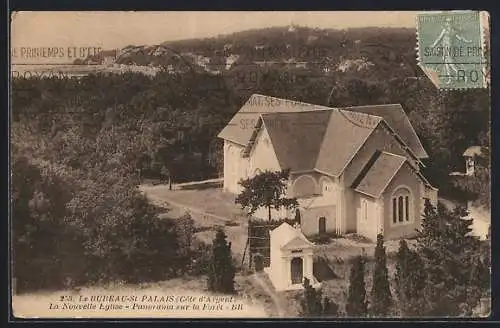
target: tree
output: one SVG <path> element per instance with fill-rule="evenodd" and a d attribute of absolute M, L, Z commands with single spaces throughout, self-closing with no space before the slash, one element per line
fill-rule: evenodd
<path fill-rule="evenodd" d="M 389 314 L 392 303 L 392 297 L 388 278 L 387 261 L 384 243 L 384 238 L 382 234 L 377 234 L 377 243 L 374 256 L 375 258 L 375 265 L 373 273 L 373 284 L 371 294 L 372 306 L 371 304 L 370 312 L 375 316 L 386 316 Z"/>
<path fill-rule="evenodd" d="M 266 207 L 268 210 L 268 217 L 271 221 L 271 209 L 275 209 L 278 210 L 282 208 L 291 209 L 296 208 L 298 205 L 296 198 L 287 198 L 286 195 L 290 170 L 276 171 L 278 172 L 266 171 L 258 174 L 252 178 L 248 178 L 240 181 L 239 183 L 243 188 L 242 192 L 236 197 L 235 203 L 240 204 L 243 209 L 248 209 L 251 216 L 259 207 Z"/>
<path fill-rule="evenodd" d="M 471 315 L 472 309 L 476 306 L 482 292 L 481 281 L 478 281 L 475 273 L 480 255 L 480 243 L 477 237 L 470 235 L 472 220 L 466 218 L 467 214 L 463 208 L 457 207 L 453 211 L 447 210 L 440 202 L 436 208 L 426 201 L 422 225 L 422 229 L 417 234 L 417 251 L 422 257 L 427 275 L 426 280 L 426 285 L 424 289 L 425 308 L 421 314 L 428 316 L 450 316 Z"/>
<path fill-rule="evenodd" d="M 235 269 L 232 259 L 231 252 L 231 243 L 226 241 L 226 235 L 222 229 L 218 229 L 213 244 L 213 250 L 208 277 L 208 287 L 209 291 L 231 294 L 235 293 L 234 283 Z"/>
<path fill-rule="evenodd" d="M 365 274 L 365 257 L 360 255 L 355 258 L 351 267 L 349 282 L 348 296 L 347 300 L 346 309 L 347 315 L 353 317 L 362 317 L 366 316 L 368 303 L 366 300 L 366 292 L 364 276 Z"/>
<path fill-rule="evenodd" d="M 417 252 L 410 250 L 406 241 L 403 239 L 400 240 L 398 252 L 396 256 L 396 272 L 394 277 L 396 288 L 395 288 L 398 299 L 398 304 L 401 315 L 406 317 L 417 316 L 422 312 L 423 292 L 426 277 L 424 264 Z"/>
<path fill-rule="evenodd" d="M 175 227 L 179 249 L 180 254 L 187 254 L 191 249 L 193 241 L 193 237 L 195 229 L 194 226 L 194 220 L 192 219 L 190 214 L 186 212 L 184 215 L 176 219 L 176 223 Z"/>
<path fill-rule="evenodd" d="M 315 317 L 330 316 L 334 316 L 338 315 L 338 305 L 327 297 L 322 298 L 322 291 L 318 289 L 318 290 L 312 287 L 308 278 L 305 278 L 303 283 L 304 291 L 303 297 L 300 302 L 301 306 L 301 311 L 300 313 L 302 317 Z"/>

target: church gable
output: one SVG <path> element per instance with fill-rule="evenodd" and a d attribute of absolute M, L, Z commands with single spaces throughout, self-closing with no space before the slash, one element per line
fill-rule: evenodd
<path fill-rule="evenodd" d="M 268 132 L 276 151 L 276 155 L 281 167 L 287 169 L 294 171 L 310 171 L 314 169 L 316 165 L 316 160 L 319 154 L 320 149 L 324 141 L 324 137 L 329 123 L 329 119 L 332 113 L 332 110 L 319 110 L 296 113 L 284 113 L 262 114 L 263 124 Z"/>
<path fill-rule="evenodd" d="M 363 145 L 357 152 L 351 161 L 344 170 L 344 180 L 346 185 L 350 186 L 354 184 L 356 179 L 369 162 L 373 155 L 377 151 L 383 151 L 404 157 L 409 161 L 410 165 L 418 168 L 418 164 L 411 157 L 400 142 L 395 138 L 383 124 L 380 124 L 367 139 Z"/>
<path fill-rule="evenodd" d="M 250 163 L 250 169 L 249 176 L 253 176 L 257 173 L 267 170 L 272 171 L 276 171 L 281 170 L 281 168 L 276 155 L 275 149 L 265 125 L 261 125 L 255 132 L 255 140 L 250 147 L 250 149 L 247 149 Z"/>
<path fill-rule="evenodd" d="M 361 106 L 347 107 L 343 109 L 359 113 L 363 113 L 382 117 L 387 124 L 400 136 L 402 140 L 418 158 L 428 158 L 428 155 L 423 147 L 419 138 L 416 133 L 403 108 L 400 104 L 385 104 L 383 105 L 375 105 Z"/>

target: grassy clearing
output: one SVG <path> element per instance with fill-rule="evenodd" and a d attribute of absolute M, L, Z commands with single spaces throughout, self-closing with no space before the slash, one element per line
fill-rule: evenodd
<path fill-rule="evenodd" d="M 235 260 L 241 262 L 246 242 L 247 234 L 247 216 L 242 212 L 240 207 L 234 203 L 234 195 L 222 191 L 221 189 L 213 188 L 198 190 L 169 190 L 167 186 L 163 185 L 153 186 L 140 186 L 146 194 L 153 204 L 169 209 L 165 216 L 175 217 L 184 214 L 187 210 L 195 222 L 196 236 L 200 241 L 211 244 L 215 236 L 216 227 L 223 227 L 228 238 Z"/>
<path fill-rule="evenodd" d="M 221 221 L 232 221 L 239 222 L 244 221 L 248 218 L 243 212 L 239 206 L 234 203 L 234 195 L 224 192 L 219 188 L 213 188 L 186 190 L 169 190 L 168 186 L 161 185 L 157 186 L 141 186 L 141 189 L 151 198 L 158 200 L 163 200 L 168 206 L 168 203 L 180 204 L 186 208 L 194 208 L 201 212 L 221 217 Z"/>

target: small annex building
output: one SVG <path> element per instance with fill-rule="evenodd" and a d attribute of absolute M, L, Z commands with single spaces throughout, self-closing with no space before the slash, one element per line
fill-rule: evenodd
<path fill-rule="evenodd" d="M 286 222 L 277 227 L 270 232 L 270 266 L 264 269 L 277 291 L 292 290 L 303 288 L 304 278 L 308 278 L 313 287 L 319 287 L 320 284 L 313 274 L 313 250 L 314 244 L 307 239 L 301 231 L 300 226 L 293 227 Z"/>

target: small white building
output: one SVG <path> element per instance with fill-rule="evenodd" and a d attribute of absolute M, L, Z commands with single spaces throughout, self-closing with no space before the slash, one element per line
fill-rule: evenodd
<path fill-rule="evenodd" d="M 482 154 L 480 146 L 472 146 L 468 148 L 467 148 L 463 154 L 464 157 L 466 162 L 466 170 L 465 175 L 470 176 L 472 176 L 474 173 L 475 164 L 474 159 L 475 156 L 479 156 Z"/>
<path fill-rule="evenodd" d="M 303 288 L 303 284 L 304 278 L 308 278 L 313 287 L 319 287 L 320 283 L 316 279 L 313 274 L 313 248 L 314 244 L 307 239 L 301 231 L 299 226 L 293 227 L 286 223 L 284 223 L 270 232 L 270 267 L 264 268 L 277 291 L 292 290 Z"/>

